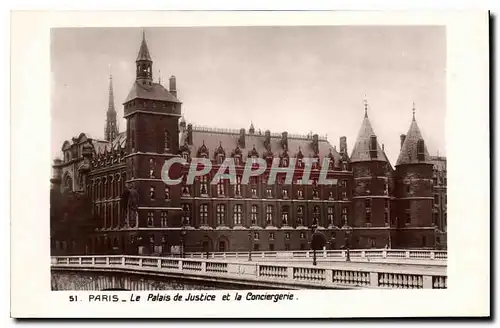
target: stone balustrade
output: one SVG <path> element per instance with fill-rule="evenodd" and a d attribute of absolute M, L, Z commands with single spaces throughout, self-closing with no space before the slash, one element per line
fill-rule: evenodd
<path fill-rule="evenodd" d="M 395 263 L 408 262 L 416 262 L 414 263 L 429 261 L 434 263 L 447 261 L 447 251 L 429 250 L 410 250 L 388 249 L 357 249 L 349 251 L 349 257 L 351 261 L 356 262 L 370 261 Z M 252 251 L 252 258 L 259 260 L 265 260 L 282 261 L 294 260 L 298 261 L 313 258 L 313 250 L 305 250 L 303 251 Z M 317 261 L 346 261 L 347 257 L 347 250 L 320 250 L 316 252 Z M 207 255 L 212 259 L 247 259 L 249 252 L 211 252 Z M 196 252 L 194 253 L 186 253 L 184 257 L 188 258 L 198 259 L 206 258 L 207 252 Z"/>
<path fill-rule="evenodd" d="M 103 256 L 84 256 L 52 257 L 51 267 L 55 269 L 106 271 L 119 271 L 161 276 L 165 275 L 185 278 L 213 280 L 237 283 L 243 283 L 248 285 L 298 289 L 311 288 L 392 288 L 415 289 L 429 288 L 440 289 L 447 288 L 446 265 L 413 265 L 342 262 L 332 262 L 322 266 L 314 266 L 310 264 L 257 262 L 253 261 L 234 261 L 219 259 L 170 258 L 146 256 Z M 372 254 L 365 251 L 357 251 L 364 252 L 364 256 L 381 256 Z M 305 253 L 298 252 L 300 257 Z M 409 255 L 407 250 L 404 256 Z"/>

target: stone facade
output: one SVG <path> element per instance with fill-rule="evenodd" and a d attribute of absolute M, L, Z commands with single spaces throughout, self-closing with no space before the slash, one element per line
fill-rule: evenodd
<path fill-rule="evenodd" d="M 111 80 L 104 141 L 84 134 L 62 144 L 63 159 L 54 161 L 53 188 L 85 193 L 93 201 L 93 215 L 101 224 L 84 247 L 88 253 L 159 254 L 183 251 L 204 251 L 293 250 L 310 249 L 314 224 L 319 248 L 336 249 L 344 247 L 359 248 L 446 247 L 446 183 L 446 166 L 441 158 L 430 158 L 414 117 L 407 135 L 401 136 L 401 153 L 394 169 L 370 124 L 367 108 L 352 154 L 348 156 L 346 136 L 339 139 L 339 151 L 324 137 L 316 134 L 298 135 L 258 130 L 251 124 L 249 129 L 236 130 L 198 127 L 186 123 L 182 117 L 182 104 L 178 97 L 175 76 L 169 78 L 169 89 L 152 80 L 153 63 L 144 38 L 136 62 L 136 79 L 124 103 L 124 116 L 127 121 L 125 132 L 118 132 Z M 283 183 L 284 173 L 279 174 L 275 184 L 267 185 L 267 172 L 247 185 L 223 183 L 211 186 L 210 181 L 224 159 L 232 156 L 237 164 L 237 175 L 240 179 L 245 163 L 259 157 L 269 163 L 278 158 L 280 168 L 287 168 L 292 157 L 297 159 L 291 186 Z M 200 157 L 209 158 L 214 167 L 204 178 L 197 177 L 193 184 L 165 185 L 162 179 L 163 163 L 173 157 L 182 157 L 188 161 Z M 303 158 L 318 158 L 318 163 L 313 166 L 310 179 L 316 182 L 306 186 L 298 184 L 304 168 Z M 328 178 L 333 180 L 332 185 L 318 185 L 317 181 L 322 165 L 328 165 Z M 169 173 L 185 180 L 187 171 L 184 166 Z M 130 194 L 138 198 L 132 207 Z"/>

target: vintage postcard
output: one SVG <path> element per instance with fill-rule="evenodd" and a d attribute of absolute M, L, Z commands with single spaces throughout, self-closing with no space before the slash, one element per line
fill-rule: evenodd
<path fill-rule="evenodd" d="M 40 13 L 12 13 L 12 122 L 14 150 L 12 176 L 12 317 L 326 317 L 489 316 L 488 21 L 487 13 L 357 12 L 220 12 Z M 473 168 L 479 177 L 464 179 L 464 172 Z"/>

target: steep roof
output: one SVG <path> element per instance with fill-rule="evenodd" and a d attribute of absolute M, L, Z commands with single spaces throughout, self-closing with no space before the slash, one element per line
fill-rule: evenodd
<path fill-rule="evenodd" d="M 266 138 L 265 134 L 260 132 L 251 134 L 246 131 L 245 138 L 245 147 L 240 147 L 238 141 L 240 137 L 240 130 L 221 129 L 201 127 L 193 127 L 192 134 L 192 145 L 189 146 L 192 156 L 196 156 L 199 149 L 204 145 L 207 149 L 210 158 L 213 158 L 216 151 L 222 146 L 226 155 L 229 156 L 238 148 L 241 152 L 242 160 L 246 160 L 251 152 L 256 152 L 261 159 L 268 151 L 264 143 Z M 313 142 L 312 136 L 301 136 L 288 134 L 288 142 L 287 153 L 289 157 L 296 157 L 300 150 L 304 157 L 314 157 Z M 335 166 L 339 166 L 341 157 L 337 151 L 326 139 L 319 137 L 318 143 L 320 165 L 325 157 L 332 156 L 335 162 Z M 280 133 L 272 133 L 270 137 L 269 149 L 274 157 L 280 157 L 285 152 L 281 143 L 282 138 Z M 180 145 L 184 145 L 187 132 L 181 135 Z"/>
<path fill-rule="evenodd" d="M 164 101 L 179 103 L 182 103 L 164 87 L 158 83 L 151 83 L 151 85 L 145 85 L 141 84 L 137 81 L 135 81 L 124 103 L 137 98 L 144 99 Z"/>
<path fill-rule="evenodd" d="M 376 149 L 377 153 L 376 159 L 370 156 L 370 140 L 371 136 L 376 136 L 374 132 L 366 111 L 365 110 L 365 115 L 360 129 L 352 152 L 350 160 L 351 162 L 378 161 L 382 161 L 389 162 L 386 155 L 380 146 L 377 139 Z"/>
<path fill-rule="evenodd" d="M 431 163 L 429 154 L 426 146 L 424 141 L 424 156 L 423 160 L 419 160 L 417 156 L 417 144 L 419 140 L 423 140 L 420 130 L 415 119 L 414 114 L 411 124 L 400 151 L 396 166 L 406 164 Z"/>
<path fill-rule="evenodd" d="M 137 57 L 136 61 L 146 60 L 147 61 L 152 61 L 148 48 L 145 38 L 145 34 L 143 31 L 143 36 L 141 44 Z"/>

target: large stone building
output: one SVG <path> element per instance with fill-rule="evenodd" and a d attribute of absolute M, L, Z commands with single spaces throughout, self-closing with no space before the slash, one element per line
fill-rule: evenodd
<path fill-rule="evenodd" d="M 297 250 L 310 248 L 313 235 L 317 248 L 383 248 L 429 248 L 446 246 L 446 181 L 445 159 L 430 157 L 414 116 L 407 134 L 401 136 L 401 153 L 393 169 L 370 123 L 367 108 L 352 152 L 349 157 L 346 137 L 341 137 L 338 150 L 326 138 L 316 134 L 302 135 L 256 130 L 252 123 L 249 129 L 234 130 L 197 127 L 186 123 L 182 117 L 174 75 L 169 79 L 169 90 L 152 79 L 153 64 L 144 35 L 136 61 L 136 78 L 124 103 L 124 116 L 127 122 L 125 132 L 118 132 L 111 77 L 104 140 L 93 138 L 83 133 L 62 145 L 63 159 L 54 160 L 52 185 L 56 190 L 85 193 L 92 201 L 93 218 L 99 221 L 101 226 L 86 238 L 84 250 L 91 253 L 163 253 L 176 252 L 182 248 L 187 251 Z M 162 179 L 163 162 L 173 157 L 182 157 L 187 160 L 204 157 L 211 160 L 214 168 L 205 176 L 196 178 L 193 184 L 166 185 Z M 241 176 L 245 163 L 260 157 L 269 163 L 279 158 L 279 166 L 284 169 L 296 160 L 292 185 L 284 183 L 284 172 L 279 174 L 275 184 L 267 185 L 268 172 L 241 185 Z M 231 184 L 226 179 L 215 185 L 209 183 L 225 157 L 233 157 L 237 165 L 237 184 Z M 298 185 L 304 168 L 303 158 L 317 158 L 319 164 L 313 164 L 311 175 L 312 185 Z M 322 164 L 328 165 L 328 177 L 335 182 L 329 185 L 317 184 Z M 187 167 L 179 167 L 176 174 L 185 180 Z"/>

